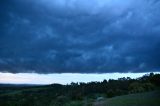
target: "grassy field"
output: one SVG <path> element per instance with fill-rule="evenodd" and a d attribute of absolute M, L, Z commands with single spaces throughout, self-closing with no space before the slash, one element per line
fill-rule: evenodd
<path fill-rule="evenodd" d="M 153 91 L 149 92 L 135 94 L 131 94 L 122 96 L 119 96 L 111 98 L 105 98 L 104 94 L 99 96 L 104 96 L 104 99 L 105 100 L 97 101 L 96 98 L 84 97 L 83 100 L 78 101 L 74 101 L 70 99 L 67 98 L 69 97 L 58 96 L 60 97 L 53 96 L 55 93 L 51 91 L 51 88 L 49 87 L 38 87 L 40 88 L 36 88 L 17 90 L 9 91 L 5 93 L 0 93 L 0 104 L 3 106 L 43 106 L 160 106 L 160 90 Z"/>
<path fill-rule="evenodd" d="M 141 93 L 137 94 L 133 94 L 122 96 L 112 98 L 105 100 L 105 101 L 102 106 L 160 106 L 160 91 L 151 91 L 153 92 Z"/>

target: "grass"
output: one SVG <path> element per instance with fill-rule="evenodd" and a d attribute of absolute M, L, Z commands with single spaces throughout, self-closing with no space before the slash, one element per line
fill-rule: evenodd
<path fill-rule="evenodd" d="M 71 102 L 64 105 L 65 106 L 83 106 L 83 102 L 81 101 L 73 101 Z"/>
<path fill-rule="evenodd" d="M 96 98 L 91 98 L 90 96 L 86 97 L 85 98 L 84 100 L 80 101 L 73 101 L 68 99 L 64 100 L 63 99 L 63 104 L 60 98 L 60 101 L 59 99 L 51 98 L 53 97 L 52 94 L 53 94 L 50 90 L 49 88 L 34 88 L 32 89 L 26 89 L 9 91 L 9 92 L 3 94 L 3 92 L 0 96 L 0 97 L 2 96 L 11 98 L 11 101 L 8 101 L 8 103 L 6 103 L 10 105 L 2 105 L 5 106 L 20 106 L 16 104 L 19 104 L 25 106 L 31 106 L 27 104 L 29 99 L 30 102 L 29 103 L 33 103 L 32 102 L 36 105 L 33 106 L 44 106 L 43 104 L 47 104 L 46 106 L 160 106 L 160 90 L 149 92 L 144 93 L 132 94 L 122 96 L 118 96 L 113 98 L 109 98 L 99 102 L 100 101 L 96 101 Z M 41 92 L 44 94 L 35 93 L 42 90 L 43 91 L 45 91 L 47 90 L 49 94 L 45 95 L 44 96 L 45 92 Z M 33 95 L 31 95 L 28 97 L 26 97 L 23 92 L 27 92 L 25 93 L 26 95 L 28 91 L 29 92 Z M 97 95 L 100 96 L 104 96 L 102 95 Z M 32 93 L 33 91 L 33 94 Z"/>
<path fill-rule="evenodd" d="M 122 96 L 111 98 L 106 100 L 105 104 L 103 105 L 106 106 L 160 106 L 160 91 L 153 91 L 151 92 L 145 93 L 133 94 Z"/>

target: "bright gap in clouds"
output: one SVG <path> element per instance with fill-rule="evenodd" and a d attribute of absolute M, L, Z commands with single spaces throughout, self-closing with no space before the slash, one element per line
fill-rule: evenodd
<path fill-rule="evenodd" d="M 84 82 L 99 81 L 103 81 L 104 79 L 108 80 L 109 79 L 116 79 L 120 78 L 125 77 L 137 78 L 149 73 L 114 73 L 98 74 L 87 74 L 71 73 L 55 74 L 44 74 L 28 73 L 21 73 L 17 74 L 7 73 L 0 73 L 0 83 L 18 84 L 50 84 L 55 83 L 66 84 L 70 84 L 72 82 Z M 157 73 L 159 72 L 154 72 Z"/>

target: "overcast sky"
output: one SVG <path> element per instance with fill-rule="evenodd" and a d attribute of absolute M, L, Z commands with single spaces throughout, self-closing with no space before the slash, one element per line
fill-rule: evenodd
<path fill-rule="evenodd" d="M 130 72 L 135 73 L 156 71 L 160 71 L 160 0 L 0 0 L 0 72 L 19 73 L 30 73 L 30 72 L 46 74 L 51 73 L 111 73 L 115 72 L 122 73 L 126 73 Z"/>
<path fill-rule="evenodd" d="M 89 74 L 71 73 L 55 74 L 44 74 L 28 73 L 20 73 L 16 74 L 8 73 L 1 73 L 0 71 L 0 85 L 1 83 L 16 84 L 51 84 L 55 83 L 66 84 L 70 84 L 72 82 L 86 82 L 99 81 L 103 81 L 105 79 L 107 80 L 112 79 L 116 79 L 126 77 L 135 78 L 133 79 L 141 77 L 146 74 L 150 74 L 148 73 L 113 73 L 99 74 L 95 73 Z M 160 74 L 159 72 L 154 73 L 156 74 Z"/>

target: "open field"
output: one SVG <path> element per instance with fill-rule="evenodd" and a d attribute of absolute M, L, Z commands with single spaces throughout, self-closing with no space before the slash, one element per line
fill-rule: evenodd
<path fill-rule="evenodd" d="M 104 104 L 100 106 L 160 106 L 160 91 L 151 91 L 153 92 L 141 93 L 137 94 L 133 94 L 122 96 L 120 96 L 112 98 L 105 100 Z"/>

